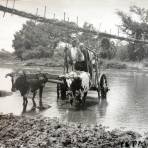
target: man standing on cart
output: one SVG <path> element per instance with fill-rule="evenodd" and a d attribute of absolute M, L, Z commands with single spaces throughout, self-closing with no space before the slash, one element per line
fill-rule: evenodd
<path fill-rule="evenodd" d="M 85 49 L 82 43 L 79 43 L 79 41 L 76 37 L 72 42 L 72 48 L 75 48 L 76 52 L 77 50 L 76 59 L 75 57 L 76 61 L 74 63 L 74 68 L 75 70 L 89 72 L 91 77 L 92 75 L 92 71 L 91 64 L 89 56 L 89 54 L 88 50 Z"/>

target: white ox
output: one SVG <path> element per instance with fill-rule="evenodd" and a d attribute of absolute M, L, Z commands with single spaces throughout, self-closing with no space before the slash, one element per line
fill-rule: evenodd
<path fill-rule="evenodd" d="M 67 96 L 69 99 L 71 104 L 71 106 L 74 100 L 84 104 L 86 99 L 87 93 L 90 87 L 90 74 L 88 72 L 80 71 L 73 71 L 64 75 L 59 76 L 62 77 L 66 79 L 66 84 L 65 84 L 67 87 Z"/>

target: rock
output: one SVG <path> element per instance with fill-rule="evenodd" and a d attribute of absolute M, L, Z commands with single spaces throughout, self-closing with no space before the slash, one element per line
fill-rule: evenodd
<path fill-rule="evenodd" d="M 54 143 L 58 140 L 56 138 L 52 137 L 49 139 L 50 143 Z"/>
<path fill-rule="evenodd" d="M 61 128 L 61 124 L 60 126 L 59 124 L 54 127 L 56 129 Z"/>
<path fill-rule="evenodd" d="M 65 138 L 67 139 L 63 139 L 62 142 L 63 146 L 67 146 L 71 144 L 71 139 L 69 138 Z"/>

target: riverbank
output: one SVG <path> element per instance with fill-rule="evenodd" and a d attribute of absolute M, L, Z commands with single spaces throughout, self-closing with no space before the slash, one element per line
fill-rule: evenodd
<path fill-rule="evenodd" d="M 4 50 L 1 50 L 0 53 L 0 65 L 5 66 L 10 66 L 10 67 L 14 65 L 17 67 L 29 67 L 33 66 L 42 67 L 63 67 L 64 63 L 64 59 L 63 57 L 56 54 L 51 58 L 44 58 L 36 59 L 22 60 L 22 61 L 17 58 L 13 53 L 10 53 Z M 144 60 L 139 62 L 135 61 L 134 62 L 130 61 L 122 61 L 118 59 L 107 60 L 105 59 L 101 59 L 100 61 L 99 59 L 100 65 L 101 67 L 107 69 L 123 69 L 136 70 L 147 69 L 148 67 L 148 59 L 144 59 Z"/>
<path fill-rule="evenodd" d="M 0 65 L 6 66 L 10 66 L 10 67 L 14 65 L 18 67 L 22 66 L 25 67 L 37 66 L 44 67 L 63 67 L 64 61 L 63 57 L 56 55 L 51 58 L 47 58 L 33 59 L 26 60 L 20 61 L 22 60 L 17 59 L 15 55 L 11 53 L 5 51 L 1 51 L 0 54 Z M 124 61 L 117 60 L 119 59 L 105 60 L 101 59 L 99 62 L 101 67 L 107 69 L 133 69 L 137 70 L 142 69 L 146 69 L 148 66 L 148 60 L 146 59 L 140 62 Z"/>
<path fill-rule="evenodd" d="M 10 67 L 15 65 L 17 67 L 55 67 L 59 68 L 63 67 L 63 63 L 64 63 L 63 59 L 58 58 L 54 57 L 55 58 L 50 58 L 34 59 L 26 60 L 22 61 L 15 59 L 5 60 L 7 59 L 0 59 L 0 65 Z M 105 69 L 125 69 L 134 70 L 147 69 L 148 65 L 148 63 L 147 61 L 137 62 L 124 62 L 117 60 L 113 59 L 115 60 L 101 60 L 100 63 L 101 67 Z"/>
<path fill-rule="evenodd" d="M 119 148 L 122 146 L 126 146 L 133 145 L 140 136 L 140 134 L 138 134 L 132 131 L 125 131 L 115 130 L 109 131 L 104 127 L 101 125 L 86 125 L 78 123 L 68 123 L 60 121 L 57 119 L 53 119 L 42 117 L 35 117 L 19 116 L 15 116 L 11 114 L 7 115 L 2 115 L 1 113 L 0 118 L 0 147 L 4 148 L 5 147 L 10 148 L 15 147 L 42 148 L 51 147 L 62 148 L 66 147 L 73 148 L 108 148 Z M 146 145 L 146 141 L 142 143 L 140 144 Z"/>

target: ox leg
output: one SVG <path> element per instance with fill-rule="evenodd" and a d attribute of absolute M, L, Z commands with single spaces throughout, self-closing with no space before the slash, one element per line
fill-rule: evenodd
<path fill-rule="evenodd" d="M 28 101 L 26 96 L 25 98 L 26 100 L 26 104 L 25 108 L 27 108 Z"/>
<path fill-rule="evenodd" d="M 85 92 L 83 98 L 83 105 L 84 105 L 86 100 L 87 94 L 87 92 Z"/>
<path fill-rule="evenodd" d="M 100 100 L 100 90 L 96 91 L 98 92 L 98 100 Z"/>
<path fill-rule="evenodd" d="M 23 96 L 23 112 L 22 110 L 23 113 L 26 112 L 27 105 L 28 101 L 26 96 Z"/>
<path fill-rule="evenodd" d="M 67 64 L 66 70 L 67 68 L 67 72 L 68 74 L 68 69 L 69 69 Z"/>
<path fill-rule="evenodd" d="M 71 69 L 72 67 L 72 71 L 74 71 L 74 65 L 72 63 Z"/>
<path fill-rule="evenodd" d="M 25 106 L 25 97 L 23 95 L 23 111 L 21 112 L 25 112 L 26 111 Z"/>
<path fill-rule="evenodd" d="M 43 88 L 42 86 L 39 90 L 39 99 L 40 97 L 39 103 L 39 107 L 40 109 L 44 109 L 42 101 L 42 98 Z"/>
<path fill-rule="evenodd" d="M 73 101 L 73 99 L 70 99 L 70 104 L 72 107 Z"/>
<path fill-rule="evenodd" d="M 67 62 L 66 61 L 65 66 L 64 73 L 68 73 L 69 66 Z"/>
<path fill-rule="evenodd" d="M 34 101 L 37 91 L 35 91 L 34 90 L 32 99 L 33 105 L 32 110 L 34 110 L 36 108 L 36 104 L 35 99 Z"/>
<path fill-rule="evenodd" d="M 60 95 L 59 91 L 60 93 L 60 84 L 57 84 L 57 102 L 59 99 Z"/>

